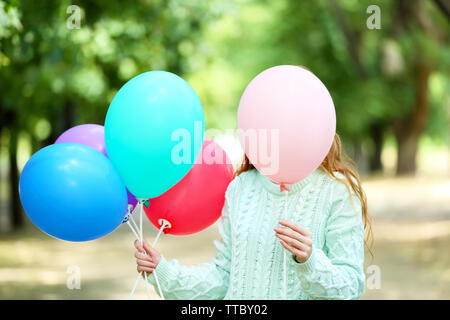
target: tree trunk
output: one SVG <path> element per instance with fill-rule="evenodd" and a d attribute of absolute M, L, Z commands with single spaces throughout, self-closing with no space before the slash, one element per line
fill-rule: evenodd
<path fill-rule="evenodd" d="M 1 211 L 3 211 L 3 208 L 5 208 L 3 201 L 3 190 L 2 185 L 3 187 L 3 180 L 1 172 L 0 174 L 0 218 L 3 214 Z M 1 127 L 0 128 L 0 151 L 2 147 L 1 143 L 2 141 L 2 135 L 3 131 Z M 1 223 L 2 219 L 0 219 L 0 232 L 3 230 L 3 227 Z"/>
<path fill-rule="evenodd" d="M 352 146 L 351 151 L 347 153 L 353 161 L 357 168 L 360 173 L 363 174 L 367 173 L 368 169 L 367 158 L 364 153 L 363 150 L 361 141 L 354 141 L 353 143 L 352 141 Z"/>
<path fill-rule="evenodd" d="M 1 101 L 0 102 L 0 150 L 2 150 L 2 144 L 4 123 L 4 118 L 3 107 Z M 2 180 L 2 176 L 0 173 L 0 210 L 3 210 L 5 207 L 3 203 L 3 198 L 2 196 L 3 192 L 2 187 L 3 185 Z M 0 230 L 1 232 L 3 228 L 0 223 Z M 1 212 L 0 214 L 1 216 Z"/>
<path fill-rule="evenodd" d="M 364 79 L 368 76 L 365 68 L 361 61 L 359 46 L 360 48 L 360 39 L 357 34 L 350 26 L 340 5 L 338 1 L 333 0 L 329 3 L 331 3 L 331 8 L 342 33 L 347 43 L 347 47 L 354 63 L 354 67 L 355 67 L 358 74 L 359 78 Z"/>
<path fill-rule="evenodd" d="M 34 134 L 31 134 L 30 140 L 31 148 L 31 153 L 32 155 L 38 151 L 41 147 L 41 145 L 40 141 L 37 140 Z"/>
<path fill-rule="evenodd" d="M 395 135 L 397 142 L 397 175 L 401 175 L 414 174 L 416 170 L 416 160 L 417 148 L 420 136 L 419 132 L 411 130 L 407 130 L 403 131 L 398 130 Z"/>
<path fill-rule="evenodd" d="M 374 124 L 370 129 L 370 133 L 372 141 L 373 141 L 374 145 L 373 151 L 369 160 L 369 169 L 371 172 L 375 172 L 383 170 L 382 169 L 382 165 L 381 156 L 383 144 L 383 136 L 384 126 L 379 124 Z"/>
<path fill-rule="evenodd" d="M 17 167 L 17 153 L 18 131 L 12 127 L 10 132 L 9 151 L 9 170 L 10 202 L 10 208 L 12 229 L 15 230 L 23 226 L 23 222 L 24 222 L 20 203 L 19 190 L 19 175 Z"/>
<path fill-rule="evenodd" d="M 417 66 L 415 76 L 416 76 L 415 83 L 416 100 L 412 115 L 406 119 L 396 123 L 394 127 L 395 135 L 397 142 L 397 175 L 413 174 L 416 170 L 416 157 L 419 139 L 423 131 L 424 131 L 429 112 L 428 93 L 428 82 L 431 71 L 431 68 L 426 63 L 422 62 Z"/>
<path fill-rule="evenodd" d="M 65 103 L 63 115 L 64 119 L 63 124 L 63 131 L 70 129 L 74 125 L 75 121 L 75 105 L 73 101 L 69 99 Z"/>
<path fill-rule="evenodd" d="M 75 110 L 76 105 L 72 100 L 68 98 L 65 102 L 63 107 L 56 110 L 50 114 L 48 120 L 51 124 L 51 131 L 48 138 L 43 141 L 42 146 L 43 147 L 53 144 L 60 135 L 65 131 L 69 129 L 74 126 L 75 120 Z"/>

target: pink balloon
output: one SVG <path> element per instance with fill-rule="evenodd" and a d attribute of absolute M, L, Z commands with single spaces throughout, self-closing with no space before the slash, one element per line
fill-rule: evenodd
<path fill-rule="evenodd" d="M 313 73 L 299 66 L 282 65 L 270 68 L 257 75 L 246 88 L 241 98 L 238 111 L 238 135 L 242 146 L 251 163 L 263 174 L 276 183 L 283 184 L 292 184 L 301 181 L 317 168 L 323 161 L 331 147 L 335 135 L 336 125 L 336 119 L 333 101 L 326 87 Z"/>
<path fill-rule="evenodd" d="M 202 147 L 202 151 L 197 160 L 185 177 L 170 189 L 158 197 L 150 199 L 148 208 L 144 207 L 147 216 L 154 226 L 159 229 L 161 226 L 159 219 L 164 219 L 171 223 L 171 227 L 163 230 L 164 233 L 175 235 L 186 235 L 201 231 L 211 225 L 221 216 L 221 212 L 224 204 L 226 190 L 233 177 L 233 168 L 224 150 L 212 140 L 206 139 Z"/>

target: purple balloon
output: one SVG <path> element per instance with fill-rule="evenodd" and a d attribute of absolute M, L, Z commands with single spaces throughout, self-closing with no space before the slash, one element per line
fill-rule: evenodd
<path fill-rule="evenodd" d="M 94 124 L 83 124 L 71 128 L 66 131 L 59 136 L 55 143 L 64 143 L 66 142 L 77 143 L 85 145 L 95 149 L 103 154 L 107 156 L 104 138 L 104 127 L 100 125 Z"/>
<path fill-rule="evenodd" d="M 83 124 L 71 128 L 67 130 L 59 136 L 55 143 L 77 143 L 82 144 L 95 149 L 100 152 L 107 157 L 108 157 L 106 150 L 105 142 L 104 137 L 104 126 L 99 125 L 95 124 Z M 134 209 L 137 203 L 137 199 L 127 189 L 128 205 L 132 205 L 132 210 Z"/>
<path fill-rule="evenodd" d="M 135 196 L 128 191 L 128 188 L 127 190 L 128 202 L 129 203 L 127 204 L 132 206 L 131 210 L 135 210 L 134 209 L 136 206 L 138 201 L 137 200 Z"/>

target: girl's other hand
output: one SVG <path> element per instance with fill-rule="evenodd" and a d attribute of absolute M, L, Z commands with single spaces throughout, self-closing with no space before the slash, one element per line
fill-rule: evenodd
<path fill-rule="evenodd" d="M 143 243 L 143 247 L 139 240 L 135 240 L 134 244 L 137 250 L 135 254 L 136 259 L 137 263 L 137 269 L 138 273 L 145 272 L 147 273 L 147 276 L 150 275 L 157 266 L 161 259 L 160 253 L 149 245 L 147 241 L 144 238 Z"/>
<path fill-rule="evenodd" d="M 280 239 L 280 242 L 285 249 L 294 254 L 295 258 L 298 263 L 302 263 L 306 262 L 309 258 L 311 254 L 312 250 L 312 236 L 310 232 L 305 228 L 291 221 L 284 220 L 280 220 L 279 224 L 284 226 L 288 228 L 275 227 L 274 230 L 276 232 L 276 236 Z"/>

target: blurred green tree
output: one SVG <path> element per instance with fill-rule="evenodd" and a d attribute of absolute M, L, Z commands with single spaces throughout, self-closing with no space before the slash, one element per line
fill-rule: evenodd
<path fill-rule="evenodd" d="M 192 1 L 188 3 L 178 0 L 137 1 L 130 4 L 113 4 L 109 1 L 76 1 L 81 13 L 79 28 L 71 28 L 67 22 L 74 13 L 67 8 L 74 4 L 70 1 L 44 2 L 25 0 L 10 2 L 0 1 L 0 85 L 2 92 L 0 99 L 1 124 L 0 134 L 9 137 L 9 165 L 12 226 L 16 228 L 22 225 L 21 212 L 18 191 L 17 150 L 19 134 L 24 133 L 31 143 L 33 151 L 54 142 L 58 135 L 75 124 L 86 123 L 103 123 L 108 106 L 115 93 L 130 78 L 147 70 L 162 69 L 182 75 L 186 67 L 186 58 L 183 51 L 187 45 L 194 47 L 203 24 L 213 18 L 203 1 Z"/>
<path fill-rule="evenodd" d="M 427 127 L 429 117 L 432 112 L 429 97 L 429 79 L 432 72 L 448 74 L 449 69 L 448 22 L 445 11 L 434 3 L 420 0 L 409 1 L 403 0 L 378 2 L 381 16 L 381 29 L 368 29 L 366 22 L 370 15 L 366 10 L 369 6 L 374 5 L 374 1 L 324 0 L 311 2 L 288 0 L 281 15 L 280 27 L 276 31 L 277 36 L 274 45 L 279 46 L 288 54 L 286 60 L 290 63 L 304 64 L 319 76 L 329 88 L 335 101 L 338 119 L 338 129 L 344 136 L 355 144 L 364 143 L 370 147 L 370 170 L 381 170 L 381 153 L 385 131 L 393 131 L 397 144 L 397 174 L 414 173 L 416 166 L 416 155 L 419 138 Z"/>
<path fill-rule="evenodd" d="M 442 88 L 448 88 L 449 60 L 448 8 L 440 1 L 397 0 L 383 1 L 326 0 L 308 1 L 284 0 L 277 1 L 257 0 L 236 0 L 227 7 L 228 12 L 205 29 L 204 40 L 212 49 L 210 65 L 197 69 L 191 77 L 205 101 L 208 109 L 206 116 L 212 126 L 225 128 L 235 124 L 235 111 L 244 88 L 256 74 L 271 66 L 283 64 L 304 65 L 316 74 L 325 84 L 332 94 L 337 112 L 338 132 L 343 136 L 347 150 L 358 163 L 368 163 L 368 170 L 372 172 L 382 170 L 381 156 L 386 137 L 394 136 L 397 146 L 397 174 L 406 174 L 415 172 L 417 147 L 420 138 L 425 131 L 440 139 L 448 134 L 449 126 L 447 112 L 448 104 L 445 100 L 448 96 Z M 380 29 L 370 29 L 366 22 L 374 13 L 367 9 L 377 3 L 380 15 Z M 432 91 L 441 92 L 430 97 Z"/>

